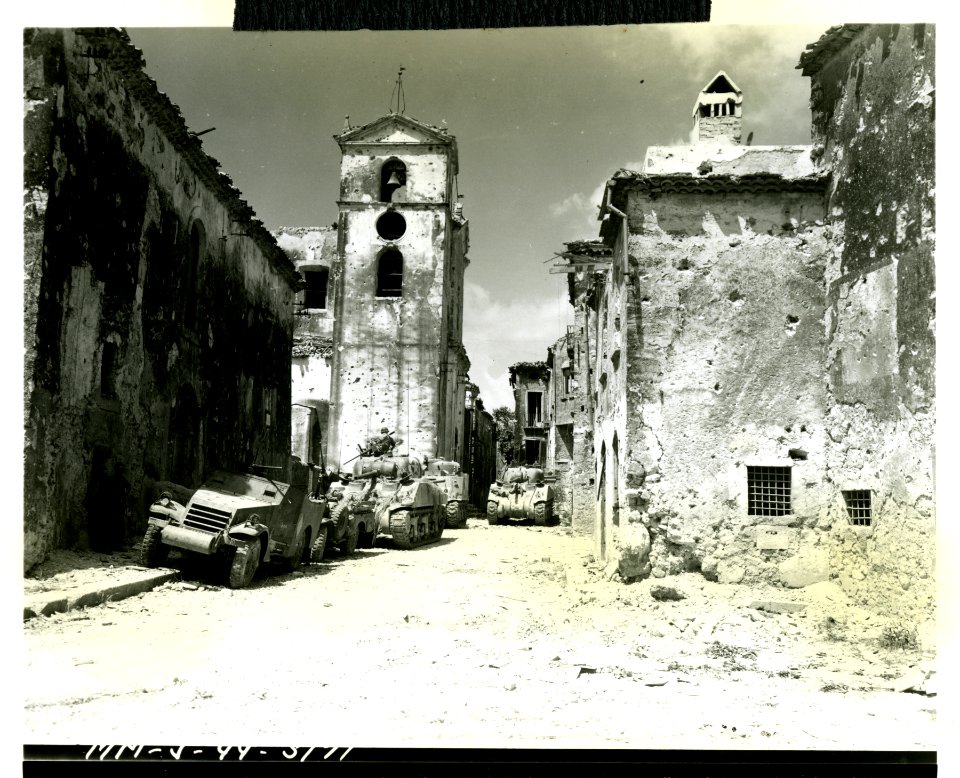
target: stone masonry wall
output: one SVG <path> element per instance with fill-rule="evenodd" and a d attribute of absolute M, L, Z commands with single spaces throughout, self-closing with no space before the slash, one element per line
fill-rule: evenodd
<path fill-rule="evenodd" d="M 367 438 L 386 425 L 403 441 L 398 450 L 425 456 L 453 456 L 453 442 L 463 431 L 464 383 L 448 347 L 447 297 L 453 236 L 452 219 L 444 199 L 448 192 L 446 147 L 429 145 L 400 147 L 371 145 L 343 154 L 341 196 L 350 202 L 342 202 L 339 227 L 342 264 L 335 313 L 329 460 L 339 462 L 353 457 Z M 403 236 L 388 242 L 378 236 L 375 223 L 389 205 L 375 200 L 381 161 L 399 155 L 408 168 L 406 191 L 394 208 L 407 220 Z M 377 260 L 383 250 L 393 247 L 403 255 L 403 296 L 376 298 Z M 444 414 L 456 405 L 456 418 L 446 419 Z M 458 392 L 459 403 L 446 396 Z"/>
<path fill-rule="evenodd" d="M 289 359 L 292 332 L 293 268 L 204 153 L 176 110 L 142 71 L 142 60 L 122 31 L 27 31 L 24 38 L 28 278 L 25 297 L 26 369 L 24 565 L 27 570 L 53 548 L 88 542 L 114 547 L 142 531 L 156 481 L 177 480 L 193 486 L 210 468 L 254 461 L 285 465 L 290 432 Z M 240 226 L 250 237 L 232 237 Z"/>
<path fill-rule="evenodd" d="M 934 176 L 935 31 L 932 25 L 871 25 L 809 69 L 815 142 L 822 151 L 821 166 L 833 172 L 828 202 L 833 249 L 827 268 L 827 364 L 831 405 L 827 441 L 827 476 L 837 488 L 871 490 L 873 505 L 872 527 L 852 527 L 839 500 L 822 520 L 831 530 L 830 563 L 843 587 L 860 601 L 898 616 L 913 618 L 931 612 L 936 590 L 934 568 L 936 549 L 934 490 L 935 369 Z"/>
<path fill-rule="evenodd" d="M 631 408 L 626 424 L 626 525 L 645 525 L 650 535 L 649 565 L 654 577 L 693 569 L 726 583 L 746 580 L 789 581 L 798 557 L 822 561 L 824 546 L 818 526 L 822 506 L 832 504 L 836 494 L 825 483 L 827 432 L 823 421 L 826 401 L 822 377 L 824 291 L 823 272 L 830 248 L 825 236 L 822 195 L 784 191 L 719 195 L 667 194 L 655 199 L 634 192 L 628 213 L 634 231 L 629 243 L 632 271 L 625 288 L 641 309 L 634 322 L 638 347 L 631 349 L 625 398 Z M 748 516 L 746 495 L 748 465 L 791 467 L 792 513 L 782 517 Z M 642 560 L 634 559 L 628 575 L 644 575 Z"/>

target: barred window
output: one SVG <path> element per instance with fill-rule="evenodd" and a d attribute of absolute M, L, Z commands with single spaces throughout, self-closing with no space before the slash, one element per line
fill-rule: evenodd
<path fill-rule="evenodd" d="M 748 492 L 748 516 L 779 516 L 791 514 L 791 468 L 787 466 L 747 466 Z"/>
<path fill-rule="evenodd" d="M 870 490 L 844 490 L 842 493 L 846 507 L 850 524 L 857 526 L 871 526 L 872 522 L 872 494 Z"/>

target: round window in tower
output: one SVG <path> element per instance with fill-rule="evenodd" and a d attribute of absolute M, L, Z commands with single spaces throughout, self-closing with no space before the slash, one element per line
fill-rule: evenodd
<path fill-rule="evenodd" d="M 395 240 L 403 236 L 406 230 L 406 222 L 403 216 L 395 211 L 389 210 L 379 217 L 376 223 L 376 228 L 380 237 L 386 240 Z"/>

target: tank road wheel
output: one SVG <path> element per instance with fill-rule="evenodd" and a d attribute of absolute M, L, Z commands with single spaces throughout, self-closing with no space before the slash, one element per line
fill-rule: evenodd
<path fill-rule="evenodd" d="M 489 525 L 497 525 L 499 520 L 498 517 L 498 504 L 494 501 L 489 501 L 487 504 L 487 519 Z"/>
<path fill-rule="evenodd" d="M 148 525 L 144 536 L 141 542 L 139 550 L 139 556 L 140 564 L 145 567 L 152 568 L 160 566 L 167 558 L 169 551 L 169 546 L 162 543 L 161 536 L 161 528 L 154 525 Z"/>
<path fill-rule="evenodd" d="M 542 502 L 536 504 L 534 507 L 534 514 L 535 524 L 538 526 L 546 526 L 548 516 L 547 511 L 547 503 Z"/>
<path fill-rule="evenodd" d="M 415 544 L 415 538 L 411 520 L 410 519 L 410 511 L 407 509 L 395 511 L 390 517 L 389 522 L 389 529 L 396 547 L 402 549 L 409 549 Z"/>
<path fill-rule="evenodd" d="M 436 515 L 436 525 L 435 532 L 433 538 L 434 540 L 438 540 L 442 537 L 443 531 L 445 527 L 445 518 L 441 512 Z"/>
<path fill-rule="evenodd" d="M 329 527 L 325 523 L 318 528 L 317 536 L 311 548 L 310 561 L 313 563 L 318 563 L 322 561 L 325 554 Z"/>
<path fill-rule="evenodd" d="M 446 504 L 445 510 L 446 518 L 446 528 L 459 528 L 463 526 L 463 517 L 462 504 L 458 501 L 451 501 Z"/>
<path fill-rule="evenodd" d="M 236 548 L 229 572 L 228 581 L 229 588 L 234 589 L 244 588 L 251 582 L 258 567 L 260 561 L 261 541 L 259 537 L 251 542 Z"/>

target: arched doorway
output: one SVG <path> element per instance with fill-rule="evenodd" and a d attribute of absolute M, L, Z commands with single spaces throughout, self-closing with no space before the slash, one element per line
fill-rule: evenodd
<path fill-rule="evenodd" d="M 600 457 L 598 461 L 599 467 L 599 473 L 597 481 L 598 486 L 597 493 L 597 502 L 599 514 L 598 519 L 598 536 L 597 540 L 598 544 L 599 557 L 601 561 L 606 561 L 606 453 L 605 442 L 601 447 Z"/>
<path fill-rule="evenodd" d="M 195 392 L 190 384 L 184 384 L 177 393 L 176 401 L 171 417 L 169 432 L 169 467 L 171 480 L 182 485 L 192 487 L 198 478 L 199 422 L 199 409 Z"/>
<path fill-rule="evenodd" d="M 618 435 L 614 433 L 612 444 L 612 458 L 610 470 L 611 502 L 611 514 L 612 526 L 619 527 L 619 512 L 620 508 L 619 499 L 619 466 Z"/>

